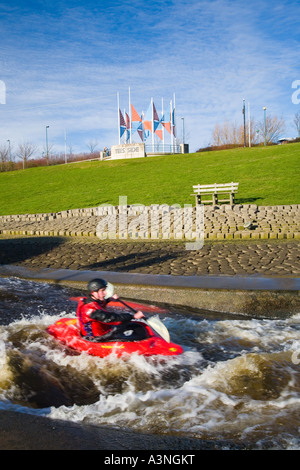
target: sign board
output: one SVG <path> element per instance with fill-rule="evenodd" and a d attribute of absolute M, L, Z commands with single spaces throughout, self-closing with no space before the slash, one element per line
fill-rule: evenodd
<path fill-rule="evenodd" d="M 143 143 L 134 143 L 130 144 L 126 144 L 116 145 L 111 147 L 111 159 L 137 158 L 146 157 L 145 150 L 145 144 Z"/>

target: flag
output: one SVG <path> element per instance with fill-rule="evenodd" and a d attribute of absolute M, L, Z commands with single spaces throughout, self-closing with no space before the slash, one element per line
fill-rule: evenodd
<path fill-rule="evenodd" d="M 152 110 L 153 112 L 152 106 L 152 102 L 151 102 L 149 107 L 144 117 L 144 121 L 143 122 L 144 126 L 144 130 L 147 131 L 148 131 L 152 132 Z M 149 132 L 148 133 L 147 138 L 149 134 Z"/>
<path fill-rule="evenodd" d="M 125 113 L 126 117 L 126 128 L 129 129 L 130 129 L 130 118 L 127 112 Z"/>
<path fill-rule="evenodd" d="M 155 132 L 156 135 L 162 140 L 163 140 L 163 134 L 161 129 L 157 129 Z"/>
<path fill-rule="evenodd" d="M 153 128 L 155 133 L 159 125 L 160 121 L 154 104 L 153 102 Z"/>
<path fill-rule="evenodd" d="M 139 115 L 131 103 L 131 118 L 132 122 L 142 122 L 142 118 Z"/>
<path fill-rule="evenodd" d="M 120 109 L 119 110 L 120 127 L 120 136 L 121 138 L 124 133 L 126 129 L 126 124 L 122 113 Z"/>
<path fill-rule="evenodd" d="M 150 131 L 151 133 L 156 131 L 160 123 L 159 117 L 154 104 L 152 100 L 150 104 L 150 105 L 145 115 L 143 123 L 144 123 L 144 130 L 146 131 Z"/>
<path fill-rule="evenodd" d="M 136 131 L 139 135 L 142 140 L 144 142 L 143 135 L 142 129 L 143 131 L 142 122 L 142 118 L 137 112 L 131 103 L 131 125 L 132 133 L 133 135 Z"/>
<path fill-rule="evenodd" d="M 143 143 L 145 139 L 145 133 L 143 127 L 143 123 L 141 122 L 138 127 L 137 129 L 137 133 L 138 133 L 140 138 Z"/>
<path fill-rule="evenodd" d="M 130 139 L 130 118 L 128 114 L 126 113 L 128 112 L 125 113 L 126 117 L 126 141 L 128 142 Z"/>
<path fill-rule="evenodd" d="M 163 117 L 161 120 L 158 120 L 158 123 L 155 128 L 155 134 L 160 138 L 158 139 L 163 140 L 163 127 L 164 129 L 162 122 Z"/>
<path fill-rule="evenodd" d="M 173 134 L 176 138 L 176 134 L 175 119 L 175 106 L 172 111 L 172 116 L 171 118 L 172 120 Z"/>
<path fill-rule="evenodd" d="M 167 131 L 171 134 L 171 124 L 170 119 L 168 122 L 166 115 L 167 114 L 164 114 L 161 119 L 160 121 L 161 123 Z"/>

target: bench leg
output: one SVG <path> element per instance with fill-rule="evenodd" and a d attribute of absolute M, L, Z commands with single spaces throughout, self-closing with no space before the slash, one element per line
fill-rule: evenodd
<path fill-rule="evenodd" d="M 234 193 L 231 193 L 230 196 L 230 204 L 233 205 L 234 205 Z"/>
<path fill-rule="evenodd" d="M 201 195 L 196 195 L 196 205 L 199 204 L 201 204 Z"/>
<path fill-rule="evenodd" d="M 218 198 L 217 194 L 213 194 L 212 197 L 212 199 L 213 205 L 217 205 L 218 203 Z"/>

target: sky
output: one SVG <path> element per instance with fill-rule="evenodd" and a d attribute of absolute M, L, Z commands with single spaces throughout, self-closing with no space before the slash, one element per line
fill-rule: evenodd
<path fill-rule="evenodd" d="M 119 94 L 120 109 L 128 111 L 130 90 L 130 101 L 138 112 L 146 111 L 152 98 L 160 116 L 163 102 L 165 111 L 175 94 L 177 132 L 178 140 L 182 141 L 184 122 L 185 140 L 193 151 L 211 144 L 213 127 L 226 121 L 242 124 L 243 98 L 253 120 L 263 120 L 263 107 L 267 107 L 267 114 L 285 119 L 286 125 L 285 137 L 297 137 L 297 131 L 293 122 L 296 113 L 300 112 L 300 33 L 300 0 L 289 0 L 153 0 L 75 0 L 67 1 L 45 0 L 12 0 L 0 2 L 0 147 L 9 140 L 14 150 L 20 143 L 31 142 L 42 152 L 46 149 L 46 125 L 48 142 L 53 152 L 64 152 L 65 145 L 75 153 L 88 151 L 90 141 L 97 142 L 99 150 L 119 143 L 117 94 Z"/>

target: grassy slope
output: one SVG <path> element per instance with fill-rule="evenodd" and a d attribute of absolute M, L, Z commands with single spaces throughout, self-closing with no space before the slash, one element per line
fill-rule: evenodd
<path fill-rule="evenodd" d="M 184 155 L 180 155 L 116 161 L 79 163 L 59 166 L 35 168 L 5 173 L 0 173 L 0 215 L 12 214 L 53 212 L 66 209 L 96 206 L 103 203 L 118 204 L 120 196 L 127 195 L 128 204 L 138 203 L 147 205 L 157 203 L 176 204 L 194 203 L 194 198 L 190 197 L 193 184 L 222 183 L 236 181 L 240 183 L 236 203 L 254 203 L 261 205 L 300 204 L 299 177 L 300 155 L 300 144 L 290 144 L 285 146 L 280 146 L 239 149 Z"/>

